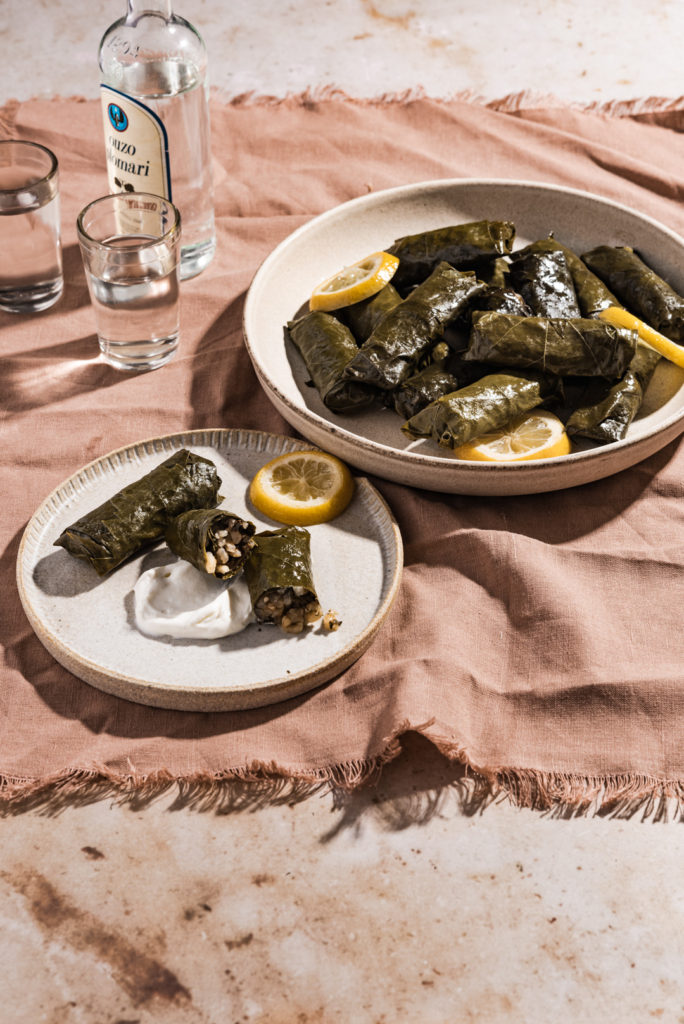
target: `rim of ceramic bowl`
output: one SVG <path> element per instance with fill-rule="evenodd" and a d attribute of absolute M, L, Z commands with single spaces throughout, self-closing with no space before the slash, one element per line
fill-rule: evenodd
<path fill-rule="evenodd" d="M 348 213 L 374 205 L 378 202 L 421 192 L 438 192 L 446 188 L 504 187 L 554 192 L 596 202 L 644 222 L 667 235 L 684 249 L 684 239 L 661 222 L 624 204 L 584 190 L 549 183 L 519 179 L 477 178 L 452 179 L 448 178 L 402 185 L 353 198 L 317 215 L 295 230 L 276 246 L 259 266 L 250 283 L 243 311 L 243 334 L 246 346 L 259 377 L 285 407 L 301 420 L 367 451 L 398 462 L 408 460 L 415 465 L 444 470 L 448 467 L 467 472 L 469 476 L 481 478 L 523 471 L 527 474 L 541 474 L 551 465 L 576 465 L 597 460 L 670 431 L 679 422 L 684 430 L 684 408 L 675 411 L 637 436 L 558 457 L 526 460 L 517 463 L 462 461 L 402 448 L 395 448 L 354 433 L 347 428 L 334 423 L 305 406 L 293 401 L 259 363 L 254 343 L 250 340 L 250 321 L 254 318 L 259 297 L 256 293 L 261 280 L 287 247 L 315 224 L 319 225 L 342 218 Z"/>

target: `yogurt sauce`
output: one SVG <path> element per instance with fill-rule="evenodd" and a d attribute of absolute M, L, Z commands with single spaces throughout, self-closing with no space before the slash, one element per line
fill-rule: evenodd
<path fill-rule="evenodd" d="M 241 576 L 228 585 L 209 574 L 200 571 L 188 562 L 180 560 L 174 563 L 153 568 L 143 573 L 134 586 L 134 610 L 136 626 L 144 634 L 155 637 L 167 636 L 177 639 L 217 639 L 242 631 L 252 620 L 252 607 L 247 585 Z"/>

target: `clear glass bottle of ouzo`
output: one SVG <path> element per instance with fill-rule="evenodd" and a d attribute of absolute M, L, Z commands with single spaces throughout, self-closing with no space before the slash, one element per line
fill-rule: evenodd
<path fill-rule="evenodd" d="M 106 155 L 110 192 L 148 192 L 169 199 L 181 212 L 181 279 L 196 276 L 211 262 L 215 249 L 214 207 L 212 186 L 206 46 L 194 27 L 171 11 L 171 0 L 128 0 L 128 14 L 110 26 L 101 40 L 99 58 Z"/>

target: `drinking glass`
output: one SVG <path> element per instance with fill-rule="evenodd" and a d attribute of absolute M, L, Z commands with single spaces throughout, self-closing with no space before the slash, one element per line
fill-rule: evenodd
<path fill-rule="evenodd" d="M 57 159 L 50 150 L 36 143 L 17 140 L 0 141 L 0 308 L 8 312 L 36 312 L 50 307 L 60 298 L 63 288 Z"/>
<path fill-rule="evenodd" d="M 99 198 L 84 208 L 77 218 L 77 231 L 91 299 L 94 308 L 100 348 L 105 360 L 117 369 L 139 371 L 154 369 L 168 362 L 177 349 L 179 333 L 179 304 L 180 216 L 173 204 L 155 195 L 143 193 L 120 193 Z"/>

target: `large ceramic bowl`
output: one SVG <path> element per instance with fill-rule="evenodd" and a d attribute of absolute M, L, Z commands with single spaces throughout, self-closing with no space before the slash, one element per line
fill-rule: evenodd
<path fill-rule="evenodd" d="M 333 452 L 361 470 L 416 487 L 447 492 L 490 495 L 524 494 L 558 489 L 596 480 L 626 468 L 656 452 L 684 430 L 684 371 L 662 360 L 658 366 L 641 411 L 624 440 L 599 447 L 586 447 L 560 459 L 538 460 L 510 465 L 470 463 L 458 460 L 429 441 L 412 441 L 401 434 L 399 417 L 388 409 L 341 416 L 327 411 L 314 388 L 308 387 L 306 369 L 291 345 L 285 343 L 283 325 L 293 317 L 319 282 L 342 267 L 391 244 L 396 237 L 449 224 L 486 218 L 512 220 L 517 227 L 516 248 L 552 233 L 579 253 L 599 244 L 631 245 L 676 288 L 684 293 L 684 241 L 667 227 L 624 206 L 577 190 L 517 181 L 446 180 L 401 187 L 355 199 L 313 219 L 282 242 L 263 263 L 253 279 L 245 304 L 244 329 L 247 348 L 264 390 L 289 423 L 311 442 Z"/>

